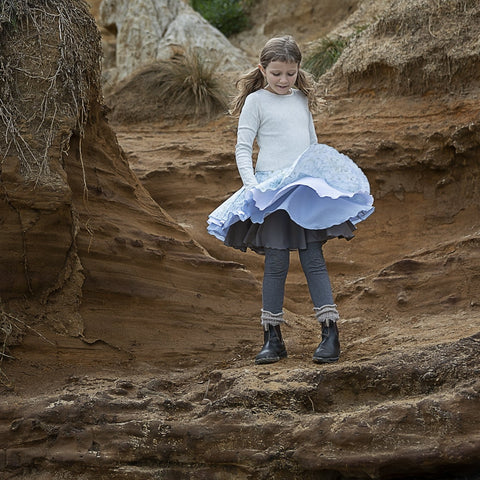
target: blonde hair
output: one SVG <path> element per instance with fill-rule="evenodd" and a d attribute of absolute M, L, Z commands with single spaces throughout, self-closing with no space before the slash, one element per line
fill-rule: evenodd
<path fill-rule="evenodd" d="M 295 86 L 307 96 L 309 109 L 313 111 L 317 104 L 315 93 L 314 84 L 309 74 L 300 68 L 302 57 L 300 49 L 292 36 L 287 35 L 280 37 L 275 37 L 267 41 L 260 55 L 260 64 L 265 70 L 272 61 L 279 61 L 289 63 L 296 63 L 298 67 L 298 73 Z M 258 66 L 242 76 L 236 83 L 239 93 L 233 100 L 230 112 L 233 115 L 238 115 L 241 111 L 245 102 L 246 97 L 251 93 L 265 87 L 265 79 L 259 67 Z"/>

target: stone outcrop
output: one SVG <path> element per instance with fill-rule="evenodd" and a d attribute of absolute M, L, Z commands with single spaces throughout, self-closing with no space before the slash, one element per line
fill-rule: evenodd
<path fill-rule="evenodd" d="M 428 92 L 459 93 L 479 88 L 480 46 L 478 20 L 480 13 L 478 2 L 471 0 L 444 2 L 437 3 L 425 0 L 416 2 L 402 1 L 393 1 L 385 2 L 375 21 L 363 26 L 367 29 L 354 40 L 322 82 L 331 90 L 337 90 L 341 87 L 351 90 L 369 89 L 379 93 L 383 91 L 389 94 L 424 94 Z"/>
<path fill-rule="evenodd" d="M 249 64 L 244 53 L 232 45 L 224 35 L 211 25 L 185 2 L 181 0 L 104 0 L 100 7 L 100 24 L 114 34 L 115 56 L 104 64 L 108 84 L 112 85 L 124 79 L 138 69 L 158 60 L 166 60 L 179 53 L 189 50 L 195 50 L 203 57 L 218 65 L 218 71 L 236 71 L 249 68 Z"/>
<path fill-rule="evenodd" d="M 384 479 L 413 478 L 476 478 L 480 437 L 477 420 L 480 395 L 479 367 L 480 337 L 476 336 L 414 352 L 398 352 L 360 363 L 345 363 L 320 370 L 265 367 L 214 370 L 191 382 L 172 372 L 150 380 L 127 377 L 96 380 L 86 377 L 74 377 L 60 390 L 11 403 L 1 402 L 0 447 L 4 453 L 0 465 L 14 473 L 29 468 L 29 478 L 74 478 L 75 472 L 82 472 L 82 478 L 145 480 L 161 475 L 166 478 L 287 478 L 296 480 L 326 478 Z"/>

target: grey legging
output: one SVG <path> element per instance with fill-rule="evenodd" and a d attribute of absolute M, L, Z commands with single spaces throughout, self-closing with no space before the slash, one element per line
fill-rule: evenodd
<path fill-rule="evenodd" d="M 282 313 L 283 308 L 285 283 L 289 267 L 290 259 L 290 251 L 286 249 L 279 249 L 265 248 L 265 263 L 263 283 L 262 302 L 263 310 L 276 314 Z M 327 305 L 331 305 L 334 303 L 330 281 L 323 254 L 322 247 L 324 242 L 313 242 L 307 244 L 307 249 L 299 249 L 299 256 L 303 270 L 307 280 L 310 294 L 314 307 L 318 308 Z"/>

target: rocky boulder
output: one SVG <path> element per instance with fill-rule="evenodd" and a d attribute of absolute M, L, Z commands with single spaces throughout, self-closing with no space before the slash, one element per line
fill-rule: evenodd
<path fill-rule="evenodd" d="M 108 84 L 113 84 L 125 78 L 138 69 L 158 60 L 167 60 L 176 54 L 189 50 L 195 50 L 205 58 L 217 63 L 219 71 L 242 70 L 248 68 L 249 64 L 243 52 L 231 44 L 226 37 L 182 0 L 156 0 L 152 1 L 138 0 L 105 0 L 101 3 L 99 22 L 109 31 L 114 33 L 114 45 L 115 55 L 108 58 L 104 66 L 106 71 Z"/>

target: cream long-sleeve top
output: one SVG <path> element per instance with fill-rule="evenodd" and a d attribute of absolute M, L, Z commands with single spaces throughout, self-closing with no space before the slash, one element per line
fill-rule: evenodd
<path fill-rule="evenodd" d="M 253 187 L 258 183 L 255 177 L 255 172 L 267 172 L 274 171 L 288 167 L 312 144 L 318 142 L 307 98 L 300 90 L 292 89 L 292 93 L 285 95 L 276 94 L 264 89 L 249 94 L 246 99 L 239 118 L 237 134 L 237 142 L 235 150 L 237 166 L 245 188 Z M 255 171 L 253 167 L 253 146 L 255 138 L 259 147 Z"/>

